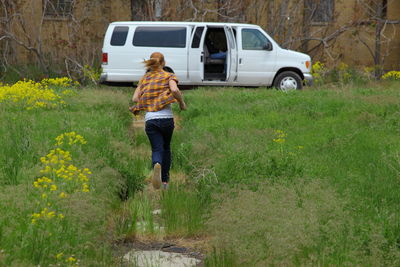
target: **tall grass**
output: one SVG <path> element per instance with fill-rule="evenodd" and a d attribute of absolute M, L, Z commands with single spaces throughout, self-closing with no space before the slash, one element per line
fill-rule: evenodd
<path fill-rule="evenodd" d="M 188 237 L 197 235 L 201 233 L 203 229 L 203 207 L 201 202 L 195 192 L 186 190 L 181 186 L 174 186 L 173 183 L 168 190 L 163 193 L 160 200 L 160 204 L 162 213 L 161 214 L 167 235 Z"/>
<path fill-rule="evenodd" d="M 368 87 L 344 86 L 301 91 L 287 94 L 275 90 L 230 88 L 205 88 L 184 92 L 189 108 L 186 112 L 177 112 L 182 120 L 182 129 L 175 132 L 172 144 L 173 162 L 170 189 L 153 198 L 145 193 L 135 193 L 144 188 L 144 178 L 149 172 L 151 166 L 148 141 L 144 133 L 135 134 L 133 141 L 128 131 L 132 119 L 126 109 L 129 94 L 120 90 L 84 90 L 70 100 L 65 108 L 24 111 L 4 105 L 0 106 L 0 152 L 0 263 L 6 266 L 57 265 L 73 265 L 79 260 L 81 266 L 112 266 L 117 264 L 113 257 L 111 245 L 114 240 L 135 238 L 141 235 L 158 238 L 181 237 L 194 237 L 209 233 L 213 238 L 211 245 L 216 248 L 206 256 L 205 266 L 323 265 L 358 265 L 395 266 L 400 264 L 400 229 L 398 208 L 400 203 L 399 172 L 400 168 L 399 113 L 400 93 L 398 83 L 384 83 Z M 54 145 L 54 138 L 63 132 L 75 131 L 85 137 L 88 144 L 72 153 L 78 167 L 89 167 L 92 173 L 89 193 L 72 193 L 70 198 L 51 203 L 64 212 L 65 217 L 62 221 L 50 222 L 43 228 L 34 227 L 31 221 L 32 213 L 37 211 L 38 194 L 32 184 L 40 175 L 40 157 L 46 155 Z M 176 182 L 174 175 L 178 171 L 186 173 L 189 181 L 182 185 Z M 161 208 L 161 214 L 154 214 L 153 210 Z"/>
<path fill-rule="evenodd" d="M 257 89 L 224 89 L 206 88 L 184 94 L 190 108 L 180 114 L 183 118 L 183 130 L 177 133 L 172 150 L 181 152 L 180 158 L 188 159 L 185 168 L 197 182 L 200 196 L 213 196 L 217 199 L 208 203 L 214 206 L 208 231 L 216 231 L 215 241 L 221 250 L 244 246 L 255 249 L 262 239 L 266 249 L 260 249 L 257 256 L 238 249 L 235 254 L 242 264 L 321 264 L 346 265 L 375 263 L 379 265 L 396 265 L 400 262 L 399 239 L 400 228 L 398 208 L 400 203 L 399 170 L 399 156 L 400 142 L 398 138 L 400 122 L 399 118 L 400 94 L 398 83 L 383 83 L 365 87 L 349 86 L 309 89 L 288 94 L 273 90 Z M 274 206 L 263 189 L 266 182 L 273 189 L 277 183 L 287 188 L 273 197 L 279 199 L 288 193 L 284 190 L 295 190 L 299 196 L 295 206 L 307 202 L 316 209 L 315 221 L 296 224 L 296 217 L 292 217 L 297 211 L 287 216 L 281 216 L 281 212 L 288 212 L 283 198 L 281 207 L 273 211 Z M 318 212 L 318 206 L 324 210 L 325 201 L 311 196 L 306 187 L 295 187 L 297 181 L 323 181 L 328 192 L 335 191 L 335 203 L 342 203 L 343 214 L 332 220 L 339 227 L 325 228 L 329 212 Z M 274 244 L 286 235 L 274 234 L 294 231 L 305 226 L 303 236 L 311 239 L 291 252 L 290 247 L 296 243 L 291 241 L 282 242 L 282 251 L 286 251 L 284 263 L 281 255 L 276 254 Z M 256 220 L 261 224 L 268 221 L 259 218 L 276 218 L 272 226 L 258 229 L 252 224 Z M 284 142 L 275 142 L 277 130 L 281 130 L 287 135 Z M 240 238 L 240 232 L 246 224 L 253 225 L 253 229 L 249 228 L 247 237 Z M 222 200 L 217 197 L 227 191 L 232 193 Z M 220 215 L 229 211 L 229 220 Z M 259 192 L 246 201 L 251 192 Z M 241 190 L 231 192 L 227 188 L 237 188 Z M 313 234 L 314 227 L 322 232 Z M 181 146 L 190 147 L 186 152 Z M 218 225 L 224 228 L 220 233 Z"/>
<path fill-rule="evenodd" d="M 11 266 L 53 265 L 72 266 L 78 263 L 83 266 L 109 266 L 115 263 L 112 248 L 112 243 L 119 230 L 112 227 L 108 218 L 114 208 L 119 206 L 121 201 L 118 195 L 132 195 L 142 187 L 144 174 L 142 161 L 136 158 L 132 161 L 133 145 L 127 129 L 132 119 L 127 109 L 129 96 L 121 90 L 98 90 L 86 89 L 69 99 L 66 108 L 23 110 L 9 105 L 0 105 L 0 135 L 2 139 L 0 143 L 0 210 L 0 265 Z M 49 207 L 56 207 L 62 213 L 63 219 L 48 214 L 44 223 L 33 223 L 32 214 L 40 212 L 39 203 L 44 202 L 33 185 L 34 180 L 43 175 L 39 171 L 43 166 L 40 161 L 40 157 L 45 156 L 54 146 L 56 137 L 62 133 L 76 131 L 88 141 L 80 150 L 70 150 L 75 163 L 79 168 L 88 167 L 92 172 L 90 179 L 90 192 L 86 193 L 73 192 L 66 198 L 56 198 L 48 203 Z"/>

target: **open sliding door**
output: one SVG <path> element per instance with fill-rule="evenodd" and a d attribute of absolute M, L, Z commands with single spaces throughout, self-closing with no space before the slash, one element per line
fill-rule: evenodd
<path fill-rule="evenodd" d="M 237 70 L 238 66 L 237 62 L 238 54 L 235 35 L 234 34 L 232 27 L 226 26 L 224 26 L 225 33 L 227 38 L 227 46 L 228 50 L 227 51 L 226 64 L 227 64 L 226 68 L 227 78 L 226 76 L 226 81 L 231 82 L 233 82 L 237 80 Z"/>

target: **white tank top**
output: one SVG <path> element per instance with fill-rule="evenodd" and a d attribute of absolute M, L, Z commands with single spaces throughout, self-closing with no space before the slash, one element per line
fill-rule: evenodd
<path fill-rule="evenodd" d="M 153 119 L 162 119 L 173 118 L 173 116 L 171 104 L 167 104 L 162 110 L 154 112 L 146 112 L 145 117 L 145 121 L 147 121 Z"/>

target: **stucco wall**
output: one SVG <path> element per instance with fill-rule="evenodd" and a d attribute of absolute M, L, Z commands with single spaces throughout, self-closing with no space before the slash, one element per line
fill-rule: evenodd
<path fill-rule="evenodd" d="M 358 0 L 336 0 L 334 21 L 326 24 L 313 24 L 304 28 L 304 0 L 291 0 L 286 10 L 282 5 L 282 0 L 269 1 L 259 0 L 230 0 L 232 12 L 223 11 L 219 14 L 215 11 L 218 6 L 224 5 L 225 1 L 206 1 L 204 6 L 196 6 L 198 12 L 194 17 L 194 10 L 186 0 L 165 0 L 161 17 L 151 19 L 180 21 L 189 20 L 204 21 L 229 21 L 253 23 L 261 26 L 275 38 L 279 43 L 296 50 L 308 51 L 321 42 L 314 40 L 306 42 L 299 37 L 307 35 L 316 38 L 325 38 L 339 30 L 343 27 L 363 18 L 364 14 Z M 43 53 L 49 58 L 59 62 L 67 58 L 78 58 L 89 64 L 99 60 L 104 33 L 109 23 L 113 21 L 131 20 L 131 0 L 115 0 L 111 1 L 103 0 L 76 0 L 74 11 L 74 19 L 42 19 L 42 0 L 16 0 L 20 5 L 25 31 L 23 31 L 21 25 L 15 22 L 12 27 L 21 41 Z M 375 29 L 373 25 L 365 25 L 347 29 L 334 40 L 329 41 L 326 48 L 322 45 L 309 52 L 315 60 L 322 60 L 332 65 L 342 62 L 352 65 L 369 66 L 373 65 L 373 58 L 368 47 L 374 50 Z M 382 53 L 386 55 L 384 69 L 400 69 L 400 24 L 385 26 Z M 35 62 L 37 58 L 34 53 L 15 45 L 17 52 L 16 63 L 24 63 Z M 400 0 L 389 0 L 388 13 L 388 20 L 400 20 Z M 145 11 L 149 9 L 149 5 L 144 5 Z M 149 2 L 139 2 L 138 6 L 142 5 Z M 284 9 L 286 16 L 282 16 Z"/>
<path fill-rule="evenodd" d="M 81 62 L 91 63 L 100 60 L 103 37 L 109 23 L 118 20 L 130 20 L 131 16 L 130 11 L 130 0 L 115 0 L 111 1 L 101 0 L 96 1 L 84 0 L 77 0 L 73 10 L 73 18 L 65 18 L 43 17 L 42 0 L 19 0 L 18 13 L 22 14 L 21 19 L 22 23 L 15 21 L 13 24 L 13 30 L 18 40 L 39 51 L 39 53 L 44 54 L 47 61 L 56 63 L 58 64 L 66 58 L 77 59 L 79 58 Z M 37 58 L 35 54 L 20 46 L 16 46 L 17 51 L 16 64 L 34 62 Z"/>

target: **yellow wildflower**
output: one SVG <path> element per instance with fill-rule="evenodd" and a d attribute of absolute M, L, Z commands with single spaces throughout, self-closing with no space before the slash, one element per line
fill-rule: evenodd
<path fill-rule="evenodd" d="M 61 253 L 59 253 L 55 256 L 57 260 L 58 258 L 58 260 L 62 258 L 64 254 L 63 253 L 62 251 Z"/>
<path fill-rule="evenodd" d="M 67 260 L 66 258 L 66 262 L 70 262 L 71 263 L 76 262 L 76 259 L 74 257 L 70 256 Z"/>
<path fill-rule="evenodd" d="M 61 100 L 61 96 L 57 92 L 52 89 L 49 89 L 45 84 L 37 83 L 29 80 L 24 80 L 16 83 L 12 85 L 2 85 L 0 93 L 0 102 L 4 102 L 7 101 L 19 105 L 28 110 L 36 108 L 52 108 L 57 107 Z"/>
<path fill-rule="evenodd" d="M 385 80 L 400 80 L 400 71 L 390 71 L 388 72 L 382 76 L 382 79 Z"/>
<path fill-rule="evenodd" d="M 34 218 L 40 218 L 41 216 L 41 214 L 39 213 L 33 213 L 31 216 Z"/>
<path fill-rule="evenodd" d="M 272 140 L 275 142 L 281 144 L 285 142 L 285 139 L 279 138 L 275 139 Z"/>
<path fill-rule="evenodd" d="M 82 192 L 89 192 L 89 186 L 85 183 L 83 183 L 82 188 Z"/>

